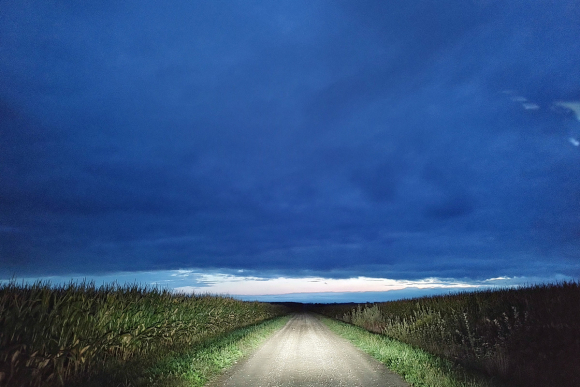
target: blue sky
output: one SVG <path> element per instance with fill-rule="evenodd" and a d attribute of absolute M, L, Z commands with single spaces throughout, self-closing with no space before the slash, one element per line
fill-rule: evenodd
<path fill-rule="evenodd" d="M 509 285 L 579 278 L 580 266 L 580 5 L 574 0 L 503 1 L 499 0 L 425 1 L 105 1 L 101 2 L 32 1 L 1 1 L 0 7 L 0 279 L 75 278 L 162 283 L 169 287 L 253 296 L 252 288 L 269 295 L 310 293 L 346 301 L 365 291 L 377 292 L 377 280 L 386 290 L 418 289 L 428 283 L 432 291 L 494 284 Z M 316 280 L 330 284 L 331 291 L 309 286 Z"/>

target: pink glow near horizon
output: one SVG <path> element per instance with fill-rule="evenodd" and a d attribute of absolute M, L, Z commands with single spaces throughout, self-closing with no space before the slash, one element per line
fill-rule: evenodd
<path fill-rule="evenodd" d="M 343 279 L 335 279 L 318 277 L 290 278 L 281 277 L 268 279 L 252 277 L 241 277 L 230 275 L 219 275 L 212 274 L 199 276 L 199 280 L 206 282 L 207 286 L 183 286 L 174 288 L 175 292 L 192 293 L 208 293 L 238 295 L 242 296 L 265 295 L 277 295 L 293 293 L 316 293 L 339 292 L 380 292 L 410 288 L 424 289 L 429 288 L 477 288 L 494 286 L 494 280 L 504 280 L 508 278 L 489 279 L 486 283 L 471 283 L 453 280 L 446 280 L 431 278 L 413 281 L 379 278 L 359 277 Z"/>
<path fill-rule="evenodd" d="M 142 272 L 125 272 L 87 276 L 78 274 L 71 276 L 57 276 L 37 278 L 20 278 L 15 281 L 30 284 L 39 281 L 50 281 L 52 285 L 67 284 L 73 282 L 93 281 L 97 285 L 116 283 L 121 284 L 136 284 L 166 288 L 178 293 L 197 294 L 205 293 L 238 296 L 280 295 L 300 293 L 326 293 L 383 292 L 407 289 L 440 289 L 461 290 L 516 286 L 572 280 L 572 278 L 561 275 L 543 278 L 537 277 L 501 277 L 482 280 L 443 278 L 427 278 L 415 280 L 406 280 L 366 277 L 362 276 L 340 279 L 317 276 L 296 277 L 247 275 L 241 270 L 234 274 L 217 271 L 205 271 L 197 269 Z M 0 283 L 7 283 L 11 279 L 0 279 Z"/>

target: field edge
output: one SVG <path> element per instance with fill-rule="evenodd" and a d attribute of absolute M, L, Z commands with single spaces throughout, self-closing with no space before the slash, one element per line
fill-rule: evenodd
<path fill-rule="evenodd" d="M 507 386 L 475 371 L 469 370 L 460 365 L 428 353 L 423 350 L 389 338 L 383 335 L 370 332 L 362 328 L 321 315 L 315 314 L 331 331 L 348 341 L 383 364 L 392 371 L 398 374 L 414 387 L 505 387 Z"/>
<path fill-rule="evenodd" d="M 285 326 L 292 316 L 286 315 L 267 320 L 254 325 L 238 329 L 208 341 L 190 351 L 183 353 L 178 356 L 165 358 L 150 369 L 151 377 L 147 386 L 162 387 L 198 387 L 205 386 L 215 380 L 242 359 L 252 354 L 260 345 Z"/>

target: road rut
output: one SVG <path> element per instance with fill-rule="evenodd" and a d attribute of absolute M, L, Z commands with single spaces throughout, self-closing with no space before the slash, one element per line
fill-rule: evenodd
<path fill-rule="evenodd" d="M 400 376 L 391 372 L 383 365 L 332 332 L 314 316 L 307 314 L 297 314 L 283 328 L 269 339 L 251 356 L 237 364 L 208 386 L 215 387 L 243 386 L 254 387 L 326 386 L 411 387 Z"/>

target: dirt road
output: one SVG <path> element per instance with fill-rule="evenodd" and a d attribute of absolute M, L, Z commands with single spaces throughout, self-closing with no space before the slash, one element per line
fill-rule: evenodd
<path fill-rule="evenodd" d="M 266 387 L 315 386 L 319 387 L 336 386 L 358 386 L 373 387 L 377 386 L 402 387 L 410 387 L 400 376 L 391 372 L 383 365 L 332 332 L 315 317 L 307 314 L 300 314 L 293 317 L 284 328 L 273 336 L 251 356 L 233 367 L 220 378 L 209 385 L 213 387 L 230 386 Z"/>

